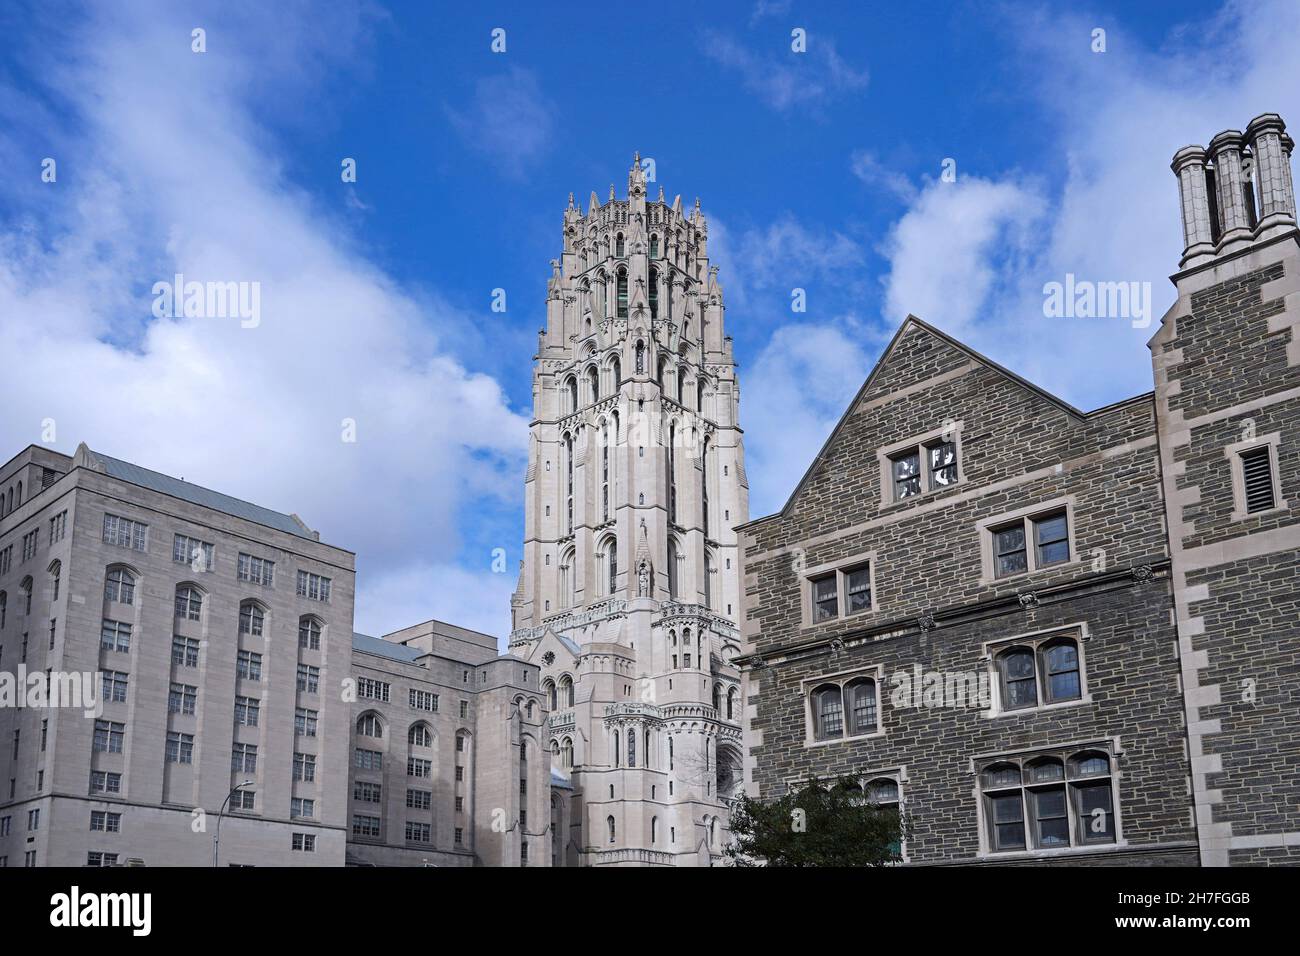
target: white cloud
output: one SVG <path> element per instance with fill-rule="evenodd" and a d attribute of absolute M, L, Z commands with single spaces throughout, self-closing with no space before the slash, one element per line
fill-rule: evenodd
<path fill-rule="evenodd" d="M 1007 282 L 1002 263 L 1018 264 L 1039 238 L 1033 227 L 1044 209 L 1038 194 L 1019 184 L 964 177 L 955 182 L 932 181 L 923 189 L 911 207 L 893 227 L 881 249 L 891 264 L 884 304 L 886 322 L 896 327 L 910 313 L 937 323 L 957 335 L 981 316 L 986 299 Z"/>
<path fill-rule="evenodd" d="M 912 202 L 918 194 L 918 189 L 905 174 L 885 166 L 872 152 L 864 150 L 854 151 L 851 160 L 851 169 L 855 176 L 868 186 L 882 189 L 896 199 L 906 202 Z"/>
<path fill-rule="evenodd" d="M 47 188 L 39 217 L 0 219 L 0 333 L 10 357 L 0 438 L 9 449 L 40 440 L 41 419 L 57 420 L 57 447 L 69 452 L 82 439 L 98 450 L 302 517 L 329 542 L 359 552 L 359 629 L 376 631 L 394 624 L 370 590 L 401 581 L 407 612 L 419 618 L 462 616 L 502 634 L 509 624 L 500 586 L 450 568 L 458 547 L 457 515 L 482 497 L 516 498 L 526 444 L 527 420 L 511 410 L 495 380 L 467 369 L 439 346 L 439 326 L 466 320 L 434 296 L 410 294 L 365 258 L 358 239 L 283 178 L 274 142 L 251 116 L 263 97 L 255 44 L 231 43 L 231 24 L 213 23 L 205 56 L 190 53 L 187 26 L 162 9 L 112 8 L 67 44 L 45 47 L 44 76 L 75 113 L 61 130 L 11 130 L 10 151 L 22 138 L 69 137 L 59 182 Z M 254 329 L 224 318 L 155 319 L 150 313 L 152 283 L 179 272 L 194 280 L 260 282 L 262 322 Z M 297 49 L 322 41 L 323 31 L 297 32 L 294 22 L 260 21 L 239 26 Z M 320 66 L 352 48 L 332 47 L 301 58 Z M 356 421 L 357 443 L 341 441 L 344 418 Z M 456 597 L 450 614 L 435 601 Z"/>
<path fill-rule="evenodd" d="M 885 319 L 894 326 L 910 311 L 964 338 L 968 343 L 1082 407 L 1094 407 L 1151 389 L 1150 355 L 1145 346 L 1175 295 L 1167 276 L 1176 270 L 1182 247 L 1177 191 L 1168 161 L 1183 144 L 1205 143 L 1221 129 L 1241 128 L 1259 112 L 1276 112 L 1300 126 L 1300 59 L 1292 55 L 1300 36 L 1300 6 L 1281 0 L 1253 5 L 1227 4 L 1218 17 L 1201 20 L 1194 29 L 1175 30 L 1168 45 L 1149 51 L 1117 27 L 1108 28 L 1108 53 L 1090 51 L 1092 22 L 1015 7 L 1010 25 L 1022 50 L 1016 60 L 1030 65 L 1039 81 L 1028 87 L 1039 99 L 1043 117 L 1030 115 L 1035 129 L 1057 131 L 1049 150 L 1024 159 L 1041 177 L 1027 182 L 1021 170 L 979 171 L 984 179 L 971 179 L 959 155 L 959 187 L 935 182 L 923 189 L 896 225 L 885 247 L 891 268 L 886 278 Z M 1130 319 L 1048 319 L 1043 312 L 1043 285 L 1063 281 L 1067 273 L 1092 281 L 1150 282 L 1155 301 L 1149 328 L 1134 328 Z"/>
<path fill-rule="evenodd" d="M 502 73 L 478 79 L 469 105 L 461 111 L 447 106 L 447 113 L 454 127 L 468 146 L 485 156 L 506 175 L 512 178 L 522 178 L 527 171 L 550 148 L 555 122 L 555 107 L 544 94 L 534 74 L 526 69 L 512 66 Z"/>
<path fill-rule="evenodd" d="M 833 96 L 862 90 L 868 85 L 869 75 L 866 70 L 854 68 L 838 54 L 834 40 L 819 34 L 808 34 L 806 52 L 793 52 L 788 36 L 772 53 L 760 54 L 727 35 L 714 31 L 705 31 L 700 47 L 706 56 L 739 75 L 744 88 L 778 111 L 784 112 L 797 108 L 817 108 L 827 103 Z"/>
<path fill-rule="evenodd" d="M 734 231 L 716 218 L 710 219 L 709 251 L 712 259 L 718 264 L 728 303 L 732 305 L 746 305 L 756 291 L 805 287 L 817 281 L 859 274 L 866 261 L 866 251 L 857 240 L 837 230 L 815 229 L 804 225 L 788 212 L 766 226 Z"/>
<path fill-rule="evenodd" d="M 887 340 L 862 331 L 852 339 L 835 323 L 790 324 L 777 329 L 742 379 L 741 423 L 747 435 L 759 439 L 746 442 L 746 471 L 750 484 L 750 514 L 753 519 L 777 511 L 783 506 L 869 372 L 875 355 Z"/>

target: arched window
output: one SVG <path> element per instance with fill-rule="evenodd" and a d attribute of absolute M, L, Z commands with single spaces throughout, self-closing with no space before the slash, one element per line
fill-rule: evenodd
<path fill-rule="evenodd" d="M 741 764 L 739 755 L 731 746 L 718 749 L 716 775 L 716 785 L 718 797 L 731 798 L 735 796 L 742 783 Z"/>
<path fill-rule="evenodd" d="M 177 587 L 175 595 L 175 616 L 178 620 L 199 621 L 201 617 L 203 598 L 199 589 L 192 585 L 183 584 Z"/>
<path fill-rule="evenodd" d="M 658 361 L 656 375 L 656 380 L 662 393 L 665 388 L 665 383 L 667 363 L 665 359 L 661 356 Z"/>
<path fill-rule="evenodd" d="M 591 401 L 594 402 L 600 398 L 600 391 L 599 376 L 598 369 L 594 366 L 590 366 L 587 372 L 587 378 Z"/>
<path fill-rule="evenodd" d="M 298 633 L 300 649 L 318 651 L 321 647 L 321 635 L 322 631 L 320 623 L 317 619 L 309 616 L 302 616 L 300 620 Z"/>
<path fill-rule="evenodd" d="M 736 705 L 738 698 L 738 693 L 737 688 L 733 687 L 728 690 L 726 702 L 726 718 L 733 721 L 736 717 Z"/>
<path fill-rule="evenodd" d="M 34 590 L 34 582 L 32 576 L 26 576 L 21 581 L 19 587 L 24 603 L 24 615 L 31 615 L 32 598 Z"/>
<path fill-rule="evenodd" d="M 701 378 L 697 383 L 697 402 L 696 409 L 702 416 L 704 411 L 705 391 L 705 381 Z"/>
<path fill-rule="evenodd" d="M 676 387 L 678 404 L 685 406 L 685 401 L 684 396 L 685 392 L 686 370 L 685 366 L 680 366 L 677 371 L 677 380 Z"/>
<path fill-rule="evenodd" d="M 636 732 L 630 728 L 627 732 L 627 766 L 634 768 L 636 765 Z"/>
<path fill-rule="evenodd" d="M 559 604 L 561 609 L 567 609 L 573 605 L 574 595 L 574 579 L 575 571 L 573 564 L 575 551 L 569 549 L 561 554 L 559 568 Z"/>
<path fill-rule="evenodd" d="M 7 615 L 7 593 L 0 589 L 0 629 L 4 628 Z"/>
<path fill-rule="evenodd" d="M 1038 701 L 1034 654 L 1029 647 L 1013 647 L 1002 652 L 996 657 L 1002 684 L 1003 705 L 1006 710 L 1037 706 Z"/>
<path fill-rule="evenodd" d="M 375 738 L 383 738 L 383 727 L 381 719 L 377 714 L 371 713 L 365 713 L 358 718 L 356 726 L 357 735 Z"/>
<path fill-rule="evenodd" d="M 553 711 L 557 709 L 557 698 L 556 687 L 554 681 L 548 678 L 542 683 L 542 690 L 546 698 L 548 710 Z"/>
<path fill-rule="evenodd" d="M 254 636 L 263 636 L 264 628 L 264 613 L 261 607 L 251 601 L 242 603 L 240 608 L 239 633 Z"/>
<path fill-rule="evenodd" d="M 708 843 L 711 848 L 716 847 L 717 843 L 717 817 L 712 817 L 709 822 L 708 833 Z"/>
<path fill-rule="evenodd" d="M 566 381 L 566 389 L 568 393 L 569 406 L 567 412 L 575 412 L 579 407 L 578 383 L 576 377 L 570 376 Z"/>
<path fill-rule="evenodd" d="M 635 356 L 635 374 L 640 375 L 645 374 L 645 347 L 643 342 L 637 341 L 634 352 Z"/>
<path fill-rule="evenodd" d="M 567 533 L 571 534 L 573 530 L 573 516 L 574 506 L 573 502 L 574 484 L 573 439 L 571 435 L 566 433 L 564 437 L 564 448 L 566 475 Z"/>
<path fill-rule="evenodd" d="M 617 282 L 616 286 L 617 298 L 617 317 L 625 319 L 628 315 L 628 275 L 626 269 L 620 268 L 617 273 Z"/>
<path fill-rule="evenodd" d="M 574 689 L 572 677 L 566 674 L 561 677 L 558 688 L 560 700 L 560 707 L 567 708 L 574 706 Z"/>
<path fill-rule="evenodd" d="M 431 747 L 433 744 L 433 735 L 429 726 L 422 722 L 412 725 L 408 733 L 408 742 L 411 746 L 422 747 Z"/>
<path fill-rule="evenodd" d="M 657 844 L 657 817 L 652 817 L 651 821 L 650 836 L 650 841 L 652 845 Z"/>
<path fill-rule="evenodd" d="M 574 747 L 572 738 L 565 737 L 561 746 L 561 763 L 564 768 L 572 768 L 574 764 Z"/>
<path fill-rule="evenodd" d="M 832 739 L 843 735 L 843 703 L 841 690 L 838 685 L 824 685 L 813 691 L 812 700 L 815 738 L 819 740 Z"/>
<path fill-rule="evenodd" d="M 121 568 L 114 568 L 109 571 L 106 582 L 105 591 L 105 600 L 129 605 L 133 604 L 136 582 L 135 576 L 130 572 Z"/>
<path fill-rule="evenodd" d="M 17 482 L 17 492 L 16 505 L 20 506 L 22 502 L 22 497 L 23 485 L 21 481 Z"/>
<path fill-rule="evenodd" d="M 615 241 L 615 258 L 623 258 L 625 255 L 625 241 L 622 233 L 617 233 Z"/>
<path fill-rule="evenodd" d="M 859 678 L 849 682 L 845 687 L 847 702 L 849 710 L 849 735 L 874 734 L 878 728 L 877 719 L 878 713 L 875 681 L 869 678 Z"/>
<path fill-rule="evenodd" d="M 606 544 L 608 568 L 608 593 L 611 597 L 617 593 L 618 561 L 617 552 L 617 539 L 612 537 L 607 540 Z"/>
<path fill-rule="evenodd" d="M 616 842 L 616 829 L 615 818 L 611 815 L 607 817 L 608 840 L 611 845 Z"/>
<path fill-rule="evenodd" d="M 560 761 L 560 748 L 559 741 L 553 738 L 550 745 L 550 752 L 554 763 L 558 764 Z"/>
<path fill-rule="evenodd" d="M 51 603 L 56 602 L 59 598 L 61 583 L 61 562 L 56 560 L 51 563 L 47 569 L 51 580 Z"/>
<path fill-rule="evenodd" d="M 621 381 L 621 361 L 616 357 L 612 360 L 611 367 L 611 376 L 613 388 L 616 392 Z"/>
<path fill-rule="evenodd" d="M 649 282 L 648 297 L 651 318 L 653 320 L 658 318 L 658 270 L 652 267 L 649 271 L 648 284 Z"/>
<path fill-rule="evenodd" d="M 659 238 L 656 234 L 652 234 L 649 243 L 649 258 L 654 259 L 659 258 Z"/>
<path fill-rule="evenodd" d="M 721 699 L 722 701 L 721 685 L 714 683 L 712 691 L 712 705 L 715 710 L 721 711 Z"/>

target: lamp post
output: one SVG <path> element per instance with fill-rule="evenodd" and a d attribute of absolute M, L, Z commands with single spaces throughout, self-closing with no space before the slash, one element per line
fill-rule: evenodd
<path fill-rule="evenodd" d="M 252 785 L 256 782 L 252 780 L 247 780 L 238 784 L 230 790 L 224 799 L 218 814 L 217 823 L 214 836 L 213 865 L 215 869 L 218 865 L 219 843 L 221 822 L 224 811 L 231 797 L 236 792 Z"/>

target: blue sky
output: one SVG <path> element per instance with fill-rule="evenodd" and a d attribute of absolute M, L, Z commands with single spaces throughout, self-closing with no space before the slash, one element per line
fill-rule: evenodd
<path fill-rule="evenodd" d="M 1127 320 L 1047 318 L 1041 289 L 1069 273 L 1095 281 L 1151 282 L 1155 322 L 1169 304 L 1181 240 L 1170 158 L 1176 149 L 1271 110 L 1300 123 L 1300 6 L 1293 3 L 814 4 L 768 1 L 613 8 L 606 4 L 9 4 L 0 16 L 0 161 L 9 174 L 0 193 L 0 333 L 21 366 L 6 382 L 0 437 L 11 451 L 41 439 L 41 422 L 56 421 L 54 447 L 70 452 L 79 443 L 302 516 L 328 540 L 358 552 L 358 628 L 375 634 L 434 616 L 504 635 L 522 528 L 520 501 L 535 336 L 566 197 L 624 192 L 633 150 L 652 158 L 667 198 L 702 199 L 740 365 L 753 517 L 778 509 L 901 320 L 912 311 L 1081 407 L 1092 408 L 1151 388 L 1146 329 Z M 261 283 L 262 324 L 246 330 L 230 320 L 154 318 L 151 286 L 179 271 L 193 278 Z M 491 572 L 492 549 L 506 548 L 508 574 Z M 342 158 L 357 160 L 356 184 L 340 181 Z M 808 290 L 805 314 L 789 308 L 794 287 Z M 206 53 L 191 52 L 192 28 L 206 30 Z M 495 288 L 507 290 L 507 312 L 489 310 Z M 57 160 L 57 182 L 41 182 L 44 158 Z M 342 419 L 355 420 L 357 442 L 340 441 Z M 492 29 L 505 29 L 506 52 L 491 52 Z M 807 52 L 791 51 L 793 29 L 806 30 Z M 1092 51 L 1095 28 L 1106 30 L 1106 52 Z M 944 159 L 955 161 L 956 181 L 940 179 Z"/>

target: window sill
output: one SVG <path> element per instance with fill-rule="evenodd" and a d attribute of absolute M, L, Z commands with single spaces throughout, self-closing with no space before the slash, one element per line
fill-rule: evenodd
<path fill-rule="evenodd" d="M 803 624 L 800 629 L 801 632 L 808 632 L 819 628 L 832 627 L 838 624 L 851 623 L 877 616 L 879 609 L 875 606 L 867 610 L 855 612 L 849 615 L 837 616 Z"/>
<path fill-rule="evenodd" d="M 885 733 L 883 727 L 872 733 L 818 740 L 806 737 L 804 745 L 806 748 L 830 746 L 841 744 L 871 740 L 884 737 Z"/>
<path fill-rule="evenodd" d="M 993 719 L 1030 714 L 1038 714 L 1093 704 L 1092 694 L 1088 693 L 1078 699 L 1040 705 L 1033 707 L 1028 707 L 1012 709 L 996 709 L 984 712 L 985 719 Z"/>
<path fill-rule="evenodd" d="M 1283 501 L 1270 508 L 1253 512 L 1245 512 L 1234 509 L 1230 516 L 1230 522 L 1236 522 L 1246 521 L 1250 519 L 1274 515 L 1290 510 L 1289 502 Z"/>
<path fill-rule="evenodd" d="M 982 575 L 978 582 L 980 586 L 989 587 L 1011 582 L 1016 582 L 1036 578 L 1066 569 L 1071 569 L 1083 565 L 1083 561 L 1077 556 L 1065 561 L 1059 562 L 1010 575 L 988 577 Z"/>
<path fill-rule="evenodd" d="M 884 513 L 894 510 L 900 510 L 912 504 L 933 500 L 942 496 L 943 492 L 961 488 L 967 484 L 967 479 L 963 476 L 953 483 L 936 488 L 932 488 L 904 498 L 893 498 L 881 504 L 878 511 Z"/>
<path fill-rule="evenodd" d="M 1118 840 L 1112 843 L 1100 843 L 1075 846 L 1064 848 L 999 851 L 981 850 L 977 855 L 977 859 L 988 861 L 1019 861 L 1043 859 L 1066 858 L 1081 855 L 1113 852 L 1125 849 L 1129 846 L 1125 840 Z"/>

